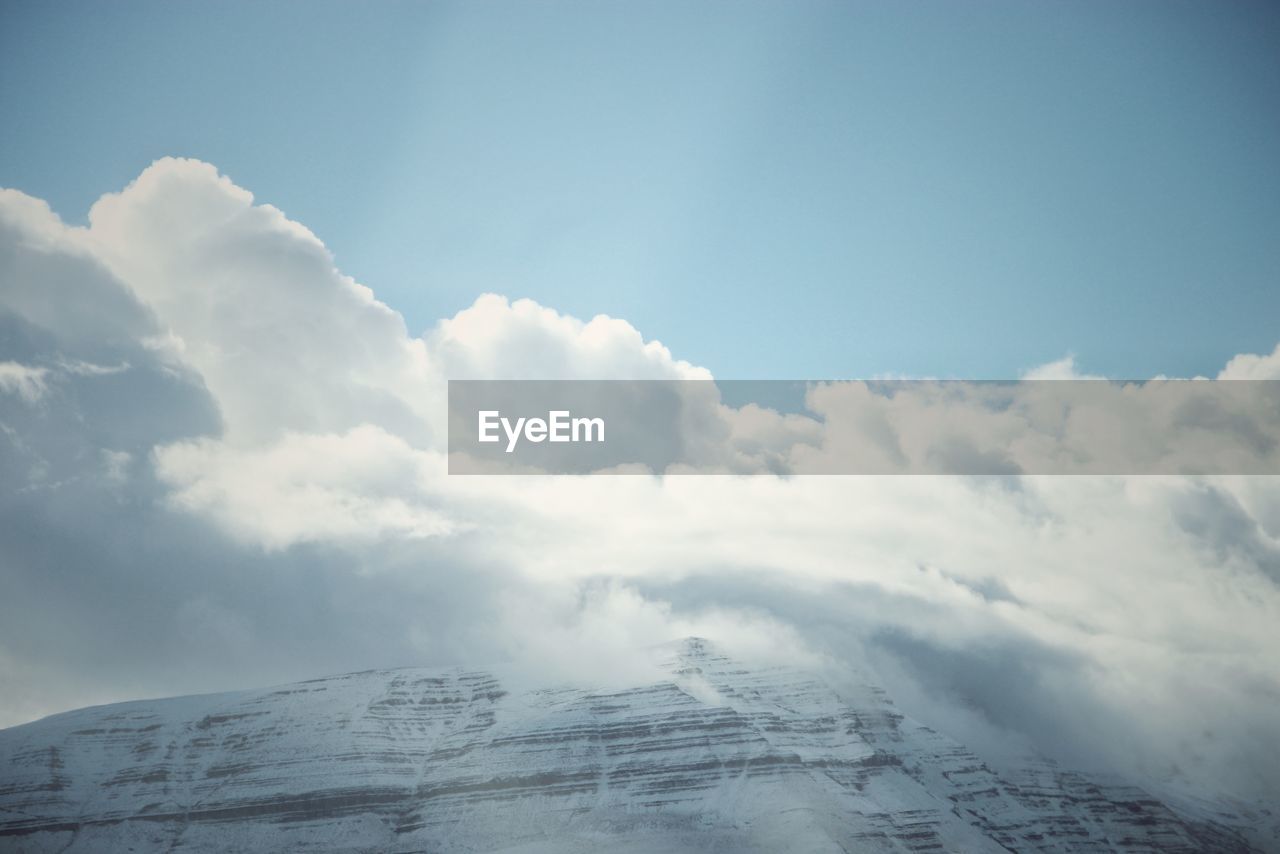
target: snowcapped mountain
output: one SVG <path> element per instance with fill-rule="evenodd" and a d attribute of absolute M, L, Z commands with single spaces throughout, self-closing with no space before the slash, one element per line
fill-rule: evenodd
<path fill-rule="evenodd" d="M 1138 788 L 1095 780 L 1042 761 L 999 775 L 962 746 L 900 714 L 876 687 L 838 693 L 815 675 L 791 669 L 742 666 L 700 639 L 689 639 L 663 652 L 658 680 L 623 690 L 572 688 L 524 689 L 498 672 L 412 669 L 355 673 L 269 689 L 85 708 L 0 732 L 0 850 L 43 852 L 286 850 L 552 853 L 556 852 L 1147 851 L 1252 851 L 1274 847 L 1274 816 L 1206 808 L 1173 808 Z"/>

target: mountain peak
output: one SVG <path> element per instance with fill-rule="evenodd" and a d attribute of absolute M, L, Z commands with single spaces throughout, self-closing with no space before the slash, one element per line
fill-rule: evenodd
<path fill-rule="evenodd" d="M 370 671 L 261 690 L 98 707 L 0 731 L 0 846 L 40 851 L 381 850 L 552 852 L 624 851 L 1008 851 L 1249 851 L 1255 829 L 1213 811 L 1178 812 L 1140 789 L 1104 783 L 1040 762 L 999 775 L 963 746 L 906 718 L 875 693 L 851 703 L 808 672 L 779 667 L 755 668 L 730 660 L 705 638 L 689 637 L 670 644 L 669 680 L 608 690 L 583 687 L 514 689 L 492 673 L 454 669 Z"/>

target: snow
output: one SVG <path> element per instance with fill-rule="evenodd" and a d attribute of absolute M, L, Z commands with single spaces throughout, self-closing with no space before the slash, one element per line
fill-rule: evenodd
<path fill-rule="evenodd" d="M 724 657 L 707 641 L 691 639 L 659 652 L 659 679 L 624 689 L 575 685 L 522 688 L 519 674 L 455 669 L 407 669 L 350 674 L 269 689 L 119 704 L 74 711 L 0 732 L 0 849 L 18 851 L 216 851 L 229 850 L 500 852 L 522 854 L 559 852 L 780 851 L 1241 851 L 1276 848 L 1275 820 L 1235 806 L 1170 796 L 1167 803 L 1136 787 L 1091 779 L 1038 759 L 1000 775 L 960 744 L 901 715 L 877 687 L 839 693 L 816 675 L 788 668 L 748 666 Z"/>

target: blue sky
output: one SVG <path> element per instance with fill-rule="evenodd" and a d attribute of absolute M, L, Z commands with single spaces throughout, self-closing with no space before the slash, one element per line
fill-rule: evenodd
<path fill-rule="evenodd" d="M 0 6 L 0 183 L 46 199 L 69 221 L 80 221 L 97 195 L 120 188 L 158 156 L 203 158 L 316 232 L 336 254 L 339 265 L 404 314 L 414 332 L 466 306 L 483 290 L 528 297 L 579 317 L 615 314 L 719 376 L 745 378 L 848 377 L 893 373 L 1002 378 L 1074 351 L 1083 369 L 1118 376 L 1212 373 L 1236 352 L 1270 352 L 1280 332 L 1280 7 L 1242 3 L 663 3 L 5 3 Z"/>

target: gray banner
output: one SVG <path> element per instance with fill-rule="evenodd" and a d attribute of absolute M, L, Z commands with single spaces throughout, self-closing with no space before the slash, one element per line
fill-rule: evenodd
<path fill-rule="evenodd" d="M 1280 474 L 1280 381 L 1155 380 L 1140 382 L 1082 380 L 992 381 L 449 381 L 449 470 L 451 474 L 947 474 L 976 475 L 1055 474 Z"/>

